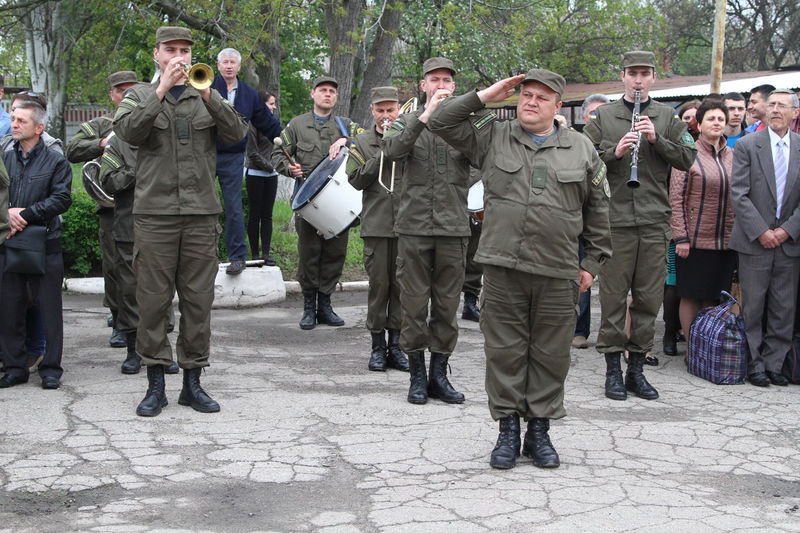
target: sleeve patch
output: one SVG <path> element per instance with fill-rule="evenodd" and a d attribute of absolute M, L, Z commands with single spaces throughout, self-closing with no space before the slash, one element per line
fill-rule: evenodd
<path fill-rule="evenodd" d="M 489 124 L 497 119 L 497 115 L 493 113 L 489 113 L 484 115 L 473 123 L 474 127 L 478 130 L 480 130 Z"/>
<path fill-rule="evenodd" d="M 133 108 L 137 106 L 139 102 L 135 99 L 129 95 L 124 97 L 120 104 L 120 106 L 128 107 L 129 108 Z"/>
<path fill-rule="evenodd" d="M 364 157 L 355 145 L 350 150 L 349 154 L 358 162 L 360 166 L 364 165 L 366 161 Z"/>
<path fill-rule="evenodd" d="M 287 129 L 284 129 L 281 133 L 280 137 L 283 142 L 285 148 L 287 148 L 293 144 L 288 134 Z"/>
<path fill-rule="evenodd" d="M 97 133 L 91 123 L 87 122 L 83 122 L 80 126 L 80 130 L 84 132 L 88 137 L 96 137 Z"/>
<path fill-rule="evenodd" d="M 601 186 L 606 179 L 607 169 L 605 164 L 601 164 L 592 180 L 592 184 L 595 188 Z"/>
<path fill-rule="evenodd" d="M 691 135 L 687 130 L 686 132 L 684 132 L 681 138 L 681 142 L 686 146 L 694 148 L 695 144 L 694 140 Z"/>
<path fill-rule="evenodd" d="M 107 163 L 114 169 L 118 169 L 122 167 L 122 162 L 118 160 L 118 159 L 108 152 L 104 152 L 102 158 L 103 162 Z"/>

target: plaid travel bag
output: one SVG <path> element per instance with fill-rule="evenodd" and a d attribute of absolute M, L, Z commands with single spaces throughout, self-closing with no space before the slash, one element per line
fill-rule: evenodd
<path fill-rule="evenodd" d="M 732 312 L 731 308 L 739 302 L 728 293 L 722 290 L 723 302 L 718 306 L 702 309 L 691 325 L 688 343 L 687 358 L 687 366 L 690 373 L 716 384 L 744 384 L 747 368 L 748 348 L 743 318 Z"/>

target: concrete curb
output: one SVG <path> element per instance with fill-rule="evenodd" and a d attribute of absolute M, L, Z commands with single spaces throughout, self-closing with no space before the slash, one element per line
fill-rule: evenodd
<path fill-rule="evenodd" d="M 299 282 L 295 281 L 284 281 L 279 267 L 270 267 L 248 268 L 239 276 L 227 276 L 224 271 L 228 263 L 221 263 L 215 282 L 215 295 L 214 308 L 239 308 L 256 307 L 285 300 L 286 295 L 302 293 Z M 90 278 L 65 278 L 64 283 L 64 289 L 72 293 L 89 294 L 104 294 L 104 281 L 102 277 Z M 347 292 L 367 291 L 369 286 L 369 281 L 356 281 L 337 284 L 336 291 Z M 252 265 L 248 261 L 248 266 L 258 266 Z"/>

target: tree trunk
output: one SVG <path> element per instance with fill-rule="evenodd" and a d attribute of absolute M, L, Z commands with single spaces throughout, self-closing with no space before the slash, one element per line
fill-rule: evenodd
<path fill-rule="evenodd" d="M 21 17 L 25 29 L 26 53 L 33 91 L 47 94 L 48 110 L 48 132 L 55 137 L 65 140 L 65 127 L 64 112 L 66 105 L 66 90 L 70 59 L 69 55 L 70 45 L 68 38 L 66 9 L 65 2 L 47 2 L 36 6 Z"/>
<path fill-rule="evenodd" d="M 369 96 L 372 88 L 380 86 L 392 85 L 393 51 L 396 42 L 402 14 L 409 0 L 387 0 L 386 6 L 381 14 L 376 35 L 369 49 L 365 60 L 366 66 L 360 92 L 356 98 L 350 117 L 366 129 L 373 127 L 373 120 L 368 108 L 370 103 Z"/>
<path fill-rule="evenodd" d="M 355 39 L 362 22 L 364 10 L 366 6 L 364 0 L 323 0 L 326 27 L 330 43 L 331 50 L 329 74 L 338 81 L 338 101 L 334 111 L 335 115 L 350 117 L 351 110 L 350 108 L 356 59 L 357 44 Z"/>
<path fill-rule="evenodd" d="M 276 110 L 276 117 L 280 119 L 280 85 L 281 63 L 283 50 L 280 41 L 278 25 L 279 13 L 275 13 L 273 5 L 269 2 L 264 2 L 261 7 L 261 13 L 267 20 L 263 30 L 263 35 L 256 44 L 258 56 L 255 67 L 255 73 L 258 78 L 258 89 L 265 89 L 276 95 L 278 106 Z"/>

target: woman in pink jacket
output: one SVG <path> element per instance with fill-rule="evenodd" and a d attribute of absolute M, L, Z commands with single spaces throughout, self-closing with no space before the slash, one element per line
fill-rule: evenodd
<path fill-rule="evenodd" d="M 690 326 L 700 309 L 717 303 L 722 289 L 729 292 L 736 263 L 736 253 L 728 247 L 734 216 L 730 195 L 730 188 L 732 173 L 732 149 L 728 147 L 723 134 L 728 120 L 728 110 L 721 100 L 710 98 L 703 101 L 697 111 L 696 118 L 700 133 L 697 143 L 697 158 L 689 171 L 673 170 L 670 183 L 670 200 L 672 208 L 671 226 L 676 249 L 677 288 L 681 299 L 679 312 L 682 329 L 688 334 Z"/>

